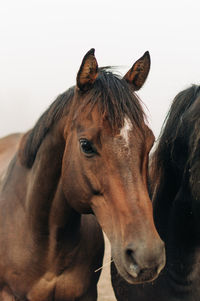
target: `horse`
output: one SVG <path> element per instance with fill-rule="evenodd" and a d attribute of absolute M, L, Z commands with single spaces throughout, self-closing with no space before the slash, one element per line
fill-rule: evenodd
<path fill-rule="evenodd" d="M 41 301 L 97 301 L 97 286 L 104 250 L 103 229 L 112 245 L 112 255 L 120 274 L 131 283 L 150 280 L 158 276 L 165 263 L 165 255 L 164 244 L 157 232 L 153 220 L 152 206 L 147 189 L 147 176 L 148 154 L 154 141 L 153 133 L 147 125 L 141 103 L 135 92 L 142 87 L 148 75 L 150 67 L 150 56 L 147 51 L 132 67 L 123 78 L 113 73 L 110 68 L 99 68 L 93 48 L 84 57 L 77 75 L 76 84 L 58 97 L 42 115 L 31 130 L 24 134 L 16 134 L 0 140 L 1 175 L 0 194 L 0 300 Z"/>
<path fill-rule="evenodd" d="M 151 190 L 153 201 L 153 208 L 155 224 L 158 231 L 165 244 L 166 250 L 166 264 L 159 277 L 151 283 L 147 283 L 133 286 L 124 281 L 118 273 L 114 265 L 112 267 L 112 281 L 116 296 L 119 301 L 131 300 L 138 301 L 198 301 L 200 298 L 200 269 L 199 265 L 200 259 L 200 184 L 200 129 L 200 86 L 194 85 L 178 93 L 174 99 L 168 114 L 163 125 L 158 143 L 150 161 L 149 173 Z"/>

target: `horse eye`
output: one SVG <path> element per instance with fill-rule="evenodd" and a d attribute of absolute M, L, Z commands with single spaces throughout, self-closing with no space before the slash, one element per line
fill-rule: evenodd
<path fill-rule="evenodd" d="M 91 143 L 91 142 L 86 139 L 80 139 L 79 142 L 80 140 L 81 151 L 82 149 L 83 153 L 88 154 L 86 155 L 91 155 L 95 153 L 95 151 Z"/>

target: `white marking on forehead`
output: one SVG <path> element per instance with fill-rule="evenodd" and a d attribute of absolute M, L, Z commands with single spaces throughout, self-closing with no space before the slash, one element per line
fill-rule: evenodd
<path fill-rule="evenodd" d="M 133 130 L 132 129 L 132 124 L 129 118 L 126 117 L 124 121 L 124 125 L 121 129 L 120 132 L 120 136 L 123 137 L 123 138 L 125 141 L 128 147 L 129 143 L 129 131 Z"/>

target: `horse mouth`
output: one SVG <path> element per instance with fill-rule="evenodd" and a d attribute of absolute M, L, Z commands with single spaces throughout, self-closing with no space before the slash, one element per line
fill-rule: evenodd
<path fill-rule="evenodd" d="M 118 273 L 121 274 L 121 275 L 128 283 L 133 284 L 139 284 L 151 282 L 155 280 L 158 277 L 159 273 L 157 267 L 155 268 L 147 268 L 141 269 L 137 275 L 136 275 L 133 273 L 132 273 L 126 269 L 123 270 Z"/>
<path fill-rule="evenodd" d="M 151 282 L 157 278 L 159 274 L 157 270 L 157 268 L 150 269 L 146 268 L 143 269 L 142 268 L 138 275 L 136 279 L 136 282 L 133 283 L 138 283 L 138 284 L 140 283 Z"/>

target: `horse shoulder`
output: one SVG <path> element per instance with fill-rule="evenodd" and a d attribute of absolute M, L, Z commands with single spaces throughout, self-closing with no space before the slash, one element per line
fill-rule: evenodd
<path fill-rule="evenodd" d="M 97 271 L 102 265 L 104 249 L 104 240 L 102 230 L 100 226 L 97 221 L 95 216 L 90 214 L 91 215 L 82 215 L 81 226 L 81 234 L 80 249 L 75 260 L 73 267 L 72 267 L 65 271 L 57 278 L 55 290 L 55 300 L 92 300 L 96 300 L 97 294 L 97 283 L 100 275 L 100 271 Z"/>
<path fill-rule="evenodd" d="M 27 295 L 28 300 L 35 301 L 46 301 L 50 299 L 67 301 L 68 300 L 96 300 L 97 296 L 97 283 L 101 272 L 95 272 L 102 264 L 104 247 L 104 243 L 102 231 L 94 216 L 92 215 L 83 215 L 81 223 L 81 236 L 80 247 L 78 252 L 72 263 L 69 267 L 63 269 L 62 273 L 48 271 L 35 283 Z M 73 254 L 67 254 L 66 256 L 73 256 Z"/>

